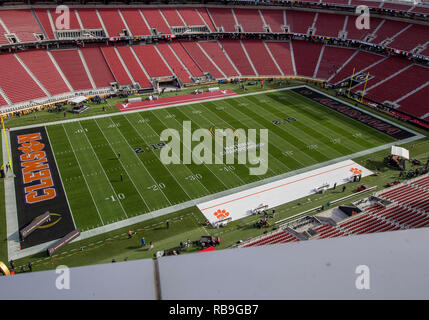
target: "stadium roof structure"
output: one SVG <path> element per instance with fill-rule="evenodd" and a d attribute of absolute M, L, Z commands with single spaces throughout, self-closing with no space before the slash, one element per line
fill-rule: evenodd
<path fill-rule="evenodd" d="M 248 299 L 252 300 L 307 299 L 429 299 L 429 255 L 427 255 L 427 240 L 429 236 L 429 228 L 416 230 L 412 230 L 302 242 L 290 244 L 190 254 L 160 258 L 153 263 L 150 259 L 75 268 L 70 269 L 70 290 L 58 290 L 55 285 L 60 272 L 53 270 L 0 278 L 0 300 L 25 299 L 107 299 L 118 300 L 122 299 L 201 300 L 227 300 Z M 29 286 L 38 290 L 28 290 Z"/>

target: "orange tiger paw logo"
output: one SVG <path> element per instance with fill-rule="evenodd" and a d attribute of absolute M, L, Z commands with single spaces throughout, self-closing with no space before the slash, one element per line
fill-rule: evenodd
<path fill-rule="evenodd" d="M 362 174 L 362 170 L 357 168 L 351 168 L 350 171 L 351 172 L 357 175 Z"/>
<path fill-rule="evenodd" d="M 229 216 L 229 212 L 228 212 L 225 210 L 218 209 L 214 214 L 218 219 L 227 218 Z"/>

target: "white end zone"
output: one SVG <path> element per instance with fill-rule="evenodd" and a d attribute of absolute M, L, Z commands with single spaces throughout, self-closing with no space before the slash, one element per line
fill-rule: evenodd
<path fill-rule="evenodd" d="M 215 227 L 220 220 L 228 219 L 230 221 L 243 218 L 252 214 L 255 209 L 262 205 L 271 208 L 320 192 L 324 188 L 332 188 L 335 183 L 339 186 L 351 181 L 355 175 L 360 175 L 364 177 L 374 173 L 351 160 L 347 160 L 300 174 L 233 194 L 210 201 L 202 203 L 197 206 L 211 224 Z"/>

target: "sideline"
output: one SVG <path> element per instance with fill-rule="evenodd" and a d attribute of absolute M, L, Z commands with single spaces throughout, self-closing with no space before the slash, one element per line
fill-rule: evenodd
<path fill-rule="evenodd" d="M 393 142 L 323 162 L 251 183 L 199 198 L 175 205 L 157 210 L 138 216 L 123 220 L 104 226 L 83 232 L 73 242 L 89 238 L 121 228 L 175 212 L 184 209 L 231 194 L 246 190 L 247 189 L 260 186 L 302 173 L 316 169 L 349 159 L 357 158 L 383 150 L 395 145 L 400 145 L 425 138 L 425 136 L 401 125 L 353 105 L 321 91 L 305 85 L 299 85 L 286 88 L 274 89 L 264 91 L 245 94 L 211 99 L 205 101 L 213 101 L 237 98 L 282 91 L 305 87 L 344 104 L 369 114 L 379 119 L 389 123 L 408 132 L 412 132 L 415 136 L 402 140 Z M 16 201 L 15 196 L 13 179 L 5 179 L 5 187 L 7 230 L 17 230 L 8 236 L 8 251 L 9 259 L 18 259 L 46 250 L 54 241 L 29 248 L 23 250 L 19 250 L 19 239 L 17 223 Z M 43 126 L 47 126 L 94 119 L 123 115 L 126 113 L 110 113 L 112 114 L 101 115 L 34 125 L 13 128 L 11 131 Z M 188 103 L 181 103 L 147 109 L 125 112 L 128 114 L 193 104 L 202 102 L 200 101 Z M 12 181 L 12 189 L 10 185 L 6 190 L 6 180 Z M 3 146 L 3 154 L 5 151 L 5 146 Z M 12 205 L 12 197 L 13 199 L 13 208 Z M 8 205 L 8 198 L 10 207 Z"/>

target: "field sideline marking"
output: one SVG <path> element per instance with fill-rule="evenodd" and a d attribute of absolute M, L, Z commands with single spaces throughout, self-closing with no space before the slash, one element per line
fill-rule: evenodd
<path fill-rule="evenodd" d="M 302 168 L 276 176 L 271 177 L 244 185 L 235 187 L 197 199 L 156 210 L 156 211 L 123 220 L 101 227 L 96 228 L 82 233 L 76 240 L 77 241 L 133 224 L 174 212 L 187 207 L 193 206 L 199 203 L 215 199 L 233 193 L 248 189 L 254 186 L 258 186 L 304 172 L 325 166 L 329 163 L 335 163 L 343 160 L 340 159 L 351 159 L 380 151 L 395 145 L 399 145 L 418 140 L 427 137 L 399 124 L 360 108 L 349 103 L 313 88 L 303 85 L 297 86 L 270 90 L 228 97 L 217 98 L 209 100 L 207 102 L 248 96 L 275 92 L 289 90 L 296 88 L 306 87 L 332 99 L 378 118 L 406 131 L 412 132 L 416 136 L 368 149 L 324 162 Z M 20 129 L 69 123 L 78 121 L 123 115 L 122 112 L 108 114 L 69 120 L 12 128 L 11 131 L 20 130 Z M 50 243 L 46 243 L 37 248 L 33 247 L 19 252 L 8 252 L 9 255 L 14 254 L 20 257 L 26 256 L 44 250 Z M 179 104 L 144 110 L 129 111 L 129 113 L 150 111 L 183 105 Z M 6 227 L 10 227 L 8 218 Z M 193 103 L 185 103 L 185 105 L 194 104 Z M 202 103 L 200 100 L 194 103 Z"/>
<path fill-rule="evenodd" d="M 157 153 L 154 155 L 159 159 L 161 163 L 173 178 L 180 187 L 185 193 L 188 197 L 189 199 L 193 199 L 192 198 L 188 193 L 182 186 L 177 179 L 171 172 L 167 167 L 161 160 Z M 147 141 L 142 137 L 140 133 L 137 129 L 126 116 L 124 114 L 125 118 L 131 126 L 137 133 L 138 135 L 145 144 L 147 144 Z M 194 175 L 194 173 L 186 166 L 188 165 L 184 165 L 184 169 L 185 168 L 192 174 L 190 175 Z M 199 181 L 202 186 L 210 193 L 203 184 Z M 154 129 L 148 124 L 149 127 L 156 133 Z"/>
<path fill-rule="evenodd" d="M 94 149 L 83 127 L 81 122 L 79 122 L 79 124 L 82 129 L 87 141 L 91 148 L 94 154 L 94 155 L 98 162 L 113 192 L 117 198 L 118 200 L 118 202 L 122 209 L 126 217 L 128 218 L 128 216 L 124 209 L 120 200 L 117 194 L 115 189 L 114 189 L 112 184 L 109 179 Z"/>
<path fill-rule="evenodd" d="M 202 101 L 198 101 L 187 103 L 181 103 L 158 107 L 139 110 L 132 110 L 126 113 L 128 114 L 151 111 L 185 105 L 197 104 L 203 102 L 209 102 L 222 100 L 227 99 L 232 99 L 246 96 L 278 92 L 287 90 L 291 90 L 297 88 L 306 87 L 302 85 L 288 87 L 286 88 L 272 89 L 264 91 L 248 93 L 246 94 L 239 94 L 232 96 L 225 97 L 215 98 L 208 100 Z M 122 116 L 125 114 L 122 112 L 115 112 L 111 113 L 92 116 L 73 119 L 57 121 L 50 122 L 24 126 L 11 128 L 10 130 L 12 131 L 43 126 L 47 126 L 54 125 L 71 123 L 72 122 L 88 120 L 101 118 L 117 116 Z M 109 102 L 107 103 L 112 106 Z"/>
<path fill-rule="evenodd" d="M 396 141 L 394 142 L 368 149 L 338 158 L 319 163 L 292 171 L 247 184 L 235 187 L 206 196 L 168 207 L 162 208 L 155 211 L 143 214 L 89 230 L 81 233 L 79 237 L 71 242 L 75 242 L 99 235 L 138 223 L 143 222 L 194 206 L 200 203 L 206 202 L 232 194 L 273 182 L 309 171 L 317 169 L 338 162 L 360 157 L 384 150 L 399 143 Z M 56 241 L 52 241 L 20 251 L 16 251 L 8 252 L 9 258 L 16 259 L 37 253 L 45 250 L 50 245 Z M 411 142 L 421 138 L 416 136 L 400 141 L 400 144 Z"/>
<path fill-rule="evenodd" d="M 247 120 L 247 122 L 252 122 L 263 127 L 264 128 L 265 126 L 259 121 L 245 114 L 237 108 L 229 104 L 230 107 L 236 110 L 239 114 L 244 115 L 244 120 Z M 280 140 L 284 141 L 289 145 L 293 145 L 275 132 L 271 132 L 271 134 L 278 138 Z M 311 161 L 319 162 L 318 160 L 314 158 L 310 155 L 302 151 L 303 154 L 307 156 L 309 158 L 314 159 Z M 274 157 L 271 158 L 273 158 L 279 163 L 283 166 L 284 166 L 288 169 L 287 165 L 283 164 L 280 160 Z M 275 144 L 271 143 L 275 148 L 281 152 L 280 148 L 278 148 Z M 237 119 L 238 122 L 242 124 L 243 123 L 242 119 Z M 298 151 L 301 151 L 299 148 L 294 146 Z M 224 121 L 229 124 L 225 119 Z M 216 116 L 220 118 L 217 114 Z M 245 126 L 249 127 L 248 125 Z"/>
<path fill-rule="evenodd" d="M 341 134 L 341 138 L 346 140 L 353 144 L 353 145 L 359 149 L 364 148 L 364 149 L 368 147 L 366 147 L 360 144 L 355 142 L 357 140 L 353 140 L 344 135 Z M 322 126 L 326 129 L 329 130 L 330 134 L 335 134 L 336 132 L 332 129 L 326 127 L 326 126 Z M 299 95 L 296 97 L 292 96 L 289 98 L 293 101 L 299 101 L 298 97 Z M 349 153 L 354 151 L 350 150 L 344 143 L 340 143 L 349 151 Z M 316 103 L 314 104 L 318 104 L 326 109 L 326 107 L 314 101 L 312 101 Z M 276 106 L 273 106 L 277 111 L 281 112 L 283 111 L 279 110 Z M 314 120 L 309 119 L 309 121 L 314 123 L 318 123 Z M 298 112 L 292 110 L 293 115 L 294 114 L 298 114 Z M 330 139 L 332 139 L 331 137 L 324 135 L 326 137 Z M 296 93 L 292 91 L 293 95 L 297 95 Z M 342 119 L 338 119 L 340 120 L 338 121 L 342 123 Z M 380 131 L 374 129 L 376 133 Z M 268 98 L 273 100 L 275 101 L 273 98 L 269 97 Z M 288 106 L 293 106 L 292 104 L 288 104 Z M 342 128 L 340 129 L 347 130 L 346 128 Z M 349 119 L 351 118 L 346 117 L 345 119 Z M 324 145 L 328 145 L 325 142 Z M 287 130 L 283 129 L 281 129 L 285 131 Z M 329 112 L 328 115 L 330 116 Z M 354 122 L 355 120 L 352 119 Z M 350 127 L 349 124 L 348 127 Z"/>
<path fill-rule="evenodd" d="M 324 174 L 341 169 L 347 167 L 355 165 L 353 164 L 355 163 L 350 163 L 339 167 L 335 168 L 315 174 L 314 174 L 310 176 L 295 180 L 276 186 L 266 189 L 260 190 L 260 191 L 237 198 L 230 200 L 226 202 L 214 205 L 213 206 L 201 209 L 201 211 L 207 210 L 216 207 L 220 206 L 233 202 L 262 193 L 289 185 L 298 182 L 311 178 Z"/>
<path fill-rule="evenodd" d="M 113 127 L 116 129 L 131 149 L 131 152 L 135 155 L 136 155 L 138 163 L 142 163 L 141 164 L 147 172 L 154 182 L 155 184 L 159 184 L 158 183 L 153 177 L 150 173 L 146 166 L 145 167 L 141 160 L 134 151 L 128 141 L 117 126 Z M 149 210 L 151 210 L 151 209 L 147 204 L 139 190 L 135 184 L 134 179 L 133 181 L 132 177 L 125 168 L 121 161 L 119 160 L 122 166 L 129 176 L 131 181 L 133 185 L 136 189 L 139 195 Z M 104 137 L 109 144 L 109 146 L 114 153 L 115 155 L 115 150 L 112 149 L 114 148 L 110 145 L 109 141 L 100 126 L 96 120 L 93 121 L 97 124 L 97 126 L 102 133 Z M 168 198 L 166 197 L 164 193 L 160 190 L 170 205 L 172 205 Z M 113 124 L 114 124 L 113 120 L 111 119 L 110 119 Z"/>
<path fill-rule="evenodd" d="M 76 161 L 77 162 L 83 178 L 90 194 L 93 202 L 98 214 L 101 221 L 104 226 L 104 222 L 101 215 L 98 207 L 92 193 L 91 189 L 88 184 L 87 179 L 86 181 L 85 175 L 82 169 L 79 161 L 75 152 L 72 144 L 68 134 L 64 126 L 65 125 L 62 125 L 64 132 L 65 130 L 66 137 L 69 143 L 72 150 L 72 152 Z M 65 194 L 66 192 L 66 198 L 68 199 L 65 187 L 64 190 Z M 48 131 L 46 127 L 45 129 L 47 131 Z"/>
<path fill-rule="evenodd" d="M 200 103 L 201 107 L 205 108 L 208 112 L 212 114 L 218 118 L 223 122 L 221 123 L 226 123 L 230 128 L 234 128 L 224 119 L 223 119 L 203 105 L 201 104 Z M 245 180 L 244 182 L 241 177 L 237 174 L 236 175 L 235 169 L 234 171 L 230 171 L 243 183 L 241 184 L 245 184 Z M 210 122 L 210 120 L 205 117 L 205 116 L 201 114 L 201 118 L 202 116 L 209 124 Z M 216 144 L 220 145 L 221 142 L 217 139 L 214 139 L 215 143 Z M 243 165 L 248 169 L 250 169 L 247 162 Z M 269 170 L 274 173 L 274 176 L 276 174 L 269 166 L 268 169 Z M 181 109 L 180 111 L 180 112 L 187 116 L 189 115 L 185 114 Z M 234 159 L 234 164 L 232 165 L 235 165 L 235 156 Z M 192 111 L 194 111 L 197 109 L 193 109 L 192 107 Z M 193 121 L 198 124 L 200 124 L 196 121 Z M 222 147 L 224 147 L 223 144 L 222 142 Z"/>
<path fill-rule="evenodd" d="M 44 128 L 47 136 L 50 147 L 51 148 L 54 159 L 55 164 L 57 168 L 60 178 L 61 184 L 63 188 L 65 195 L 66 200 L 70 211 L 73 222 L 75 228 L 77 228 L 74 218 L 72 210 L 70 205 L 69 200 L 66 194 L 66 190 L 64 185 L 62 177 L 58 163 L 56 159 L 55 153 L 53 147 L 53 146 L 51 143 L 48 131 L 46 127 Z"/>
<path fill-rule="evenodd" d="M 203 163 L 206 168 L 226 187 L 225 188 L 229 189 L 228 188 L 222 180 L 206 165 L 208 164 Z M 155 113 L 151 113 L 167 128 L 169 127 L 164 123 L 164 121 L 159 118 Z M 180 127 L 180 123 L 174 116 L 174 121 L 176 121 L 179 125 Z M 187 145 L 187 150 L 191 151 L 193 151 L 189 149 Z M 186 131 L 189 132 L 192 136 L 192 132 Z M 185 145 L 183 144 L 182 144 L 183 146 Z"/>

